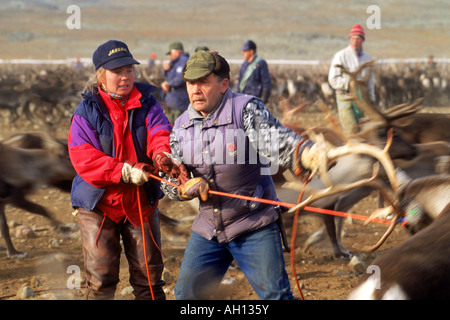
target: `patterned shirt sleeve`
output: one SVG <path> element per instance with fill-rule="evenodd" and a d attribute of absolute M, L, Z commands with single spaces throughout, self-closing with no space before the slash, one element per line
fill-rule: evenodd
<path fill-rule="evenodd" d="M 297 146 L 304 138 L 298 135 L 290 129 L 283 126 L 280 122 L 267 108 L 261 100 L 255 98 L 250 100 L 245 107 L 243 111 L 243 117 L 244 127 L 250 141 L 261 156 L 268 158 L 271 162 L 275 162 L 281 167 L 285 169 L 294 169 L 293 155 Z M 301 150 L 311 141 L 307 140 L 302 146 Z"/>

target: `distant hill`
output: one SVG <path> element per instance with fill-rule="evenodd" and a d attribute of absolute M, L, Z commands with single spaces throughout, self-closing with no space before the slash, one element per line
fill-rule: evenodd
<path fill-rule="evenodd" d="M 125 41 L 138 59 L 146 59 L 150 53 L 155 53 L 159 59 L 163 59 L 171 41 L 182 41 L 187 51 L 192 53 L 197 46 L 204 45 L 218 51 L 229 59 L 241 59 L 240 48 L 245 40 L 252 39 L 257 43 L 259 54 L 267 59 L 329 59 L 338 50 L 347 45 L 347 34 L 353 24 L 358 23 L 366 27 L 366 38 L 365 49 L 375 58 L 419 58 L 434 54 L 437 58 L 448 55 L 450 47 L 450 2 L 436 0 L 424 1 L 414 0 L 359 1 L 267 0 L 193 0 L 147 1 L 143 0 L 111 1 L 63 0 L 59 1 L 41 0 L 21 0 L 9 1 L 1 0 L 0 23 L 0 59 L 27 58 L 51 59 L 77 57 L 91 57 L 92 53 L 99 44 L 113 38 Z M 379 1 L 381 29 L 369 30 L 366 23 L 368 18 L 367 7 Z M 80 30 L 69 30 L 65 24 L 71 13 L 66 12 L 68 7 L 75 4 L 80 8 Z"/>

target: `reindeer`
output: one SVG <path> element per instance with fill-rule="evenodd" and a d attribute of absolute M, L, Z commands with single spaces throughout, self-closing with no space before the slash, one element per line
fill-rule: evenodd
<path fill-rule="evenodd" d="M 394 168 L 388 152 L 392 143 L 392 135 L 390 135 L 386 146 L 383 151 L 377 147 L 354 141 L 347 141 L 346 145 L 334 146 L 325 141 L 322 134 L 318 135 L 310 133 L 310 138 L 318 143 L 327 144 L 331 149 L 336 148 L 342 153 L 333 153 L 331 152 L 327 155 L 321 155 L 324 159 L 332 157 L 337 159 L 334 166 L 327 171 L 326 163 L 322 165 L 318 176 L 312 178 L 309 182 L 306 187 L 301 186 L 291 175 L 285 173 L 285 178 L 288 182 L 282 185 L 282 188 L 277 191 L 281 200 L 296 200 L 293 191 L 299 192 L 305 188 L 305 197 L 325 192 L 333 185 L 342 185 L 351 184 L 371 176 L 373 166 L 377 159 L 381 162 L 392 184 L 395 185 L 395 177 Z M 316 199 L 312 198 L 311 206 L 339 211 L 346 211 L 364 197 L 368 195 L 375 189 L 383 192 L 383 182 L 378 178 L 370 184 L 365 184 L 358 187 L 350 188 L 345 193 L 339 192 L 322 197 Z M 351 258 L 350 250 L 346 248 L 342 245 L 341 238 L 342 218 L 322 214 L 321 217 L 324 221 L 325 229 L 321 229 L 307 240 L 306 247 L 310 246 L 323 239 L 324 232 L 325 230 L 331 242 L 333 250 L 333 254 L 335 258 Z"/>
<path fill-rule="evenodd" d="M 346 154 L 337 159 L 335 165 L 330 169 L 328 174 L 333 184 L 345 184 L 354 182 L 369 177 L 372 172 L 372 168 L 375 161 L 373 156 L 368 156 L 360 154 Z M 313 234 L 308 238 L 305 244 L 305 249 L 325 239 L 326 235 L 331 242 L 334 258 L 350 258 L 352 254 L 349 249 L 344 247 L 341 240 L 341 233 L 343 225 L 343 219 L 340 217 L 336 217 L 328 215 L 320 215 L 324 223 L 324 227 Z M 332 125 L 333 129 L 321 128 L 311 128 L 305 131 L 299 128 L 293 128 L 297 133 L 307 136 L 321 134 L 328 142 L 337 147 L 341 147 L 347 144 L 357 143 L 355 141 L 374 142 L 382 141 L 377 137 L 370 137 L 371 140 L 363 140 L 358 137 L 355 139 L 344 134 L 326 105 L 319 100 L 316 105 L 322 110 L 324 115 Z M 341 193 L 328 197 L 317 200 L 312 205 L 316 207 L 343 212 L 347 211 L 362 199 L 369 195 L 374 191 L 374 187 L 366 185 L 349 190 L 345 193 Z M 389 157 L 389 159 L 403 159 L 408 160 L 416 156 L 417 152 L 416 148 L 409 143 L 403 140 L 398 136 L 394 137 L 390 137 L 392 143 L 385 152 L 385 157 Z M 315 190 L 324 189 L 328 187 L 320 178 L 314 177 L 308 184 L 308 189 Z M 292 201 L 297 201 L 296 196 L 292 190 L 278 190 L 280 198 L 288 199 Z M 280 178 L 275 176 L 274 181 L 279 183 Z M 287 180 L 293 180 L 293 178 L 288 176 Z"/>
<path fill-rule="evenodd" d="M 433 114 L 425 113 L 418 113 L 419 107 L 423 102 L 423 98 L 417 99 L 413 104 L 403 104 L 381 111 L 369 103 L 367 98 L 363 99 L 359 98 L 356 89 L 360 89 L 364 97 L 367 97 L 367 91 L 364 85 L 366 79 L 360 80 L 356 79 L 357 74 L 365 68 L 373 66 L 374 62 L 373 60 L 361 65 L 356 71 L 352 72 L 343 69 L 343 72 L 348 74 L 351 79 L 349 86 L 351 96 L 349 99 L 354 101 L 357 106 L 370 120 L 370 128 L 363 132 L 361 135 L 367 134 L 368 131 L 378 130 L 382 130 L 386 131 L 391 128 L 404 139 L 411 143 L 426 143 L 438 141 L 443 141 L 450 142 L 450 131 L 445 129 L 450 126 L 450 114 L 444 113 L 437 113 Z"/>
<path fill-rule="evenodd" d="M 395 198 L 391 197 L 384 186 L 377 183 L 378 170 L 374 170 L 373 174 L 370 178 L 343 185 L 336 185 L 332 184 L 327 188 L 314 192 L 303 201 L 288 211 L 292 213 L 320 199 L 365 186 L 377 187 L 383 193 L 383 197 L 391 203 L 390 207 L 394 208 L 395 215 L 389 228 L 380 240 L 371 250 L 377 249 L 386 239 L 395 227 L 399 218 L 405 217 L 409 227 L 422 229 L 400 245 L 388 251 L 372 262 L 379 272 L 376 276 L 365 274 L 348 298 L 353 299 L 450 299 L 450 278 L 448 271 L 450 264 L 450 235 L 448 231 L 450 227 L 450 175 L 438 175 L 412 180 L 402 172 L 392 172 L 393 168 L 389 163 L 381 161 L 386 167 L 392 188 L 395 193 Z M 340 148 L 329 148 L 324 154 L 323 167 L 327 164 L 329 159 L 349 153 L 367 152 L 365 145 L 348 145 Z M 324 181 L 329 180 L 329 172 L 318 169 Z"/>
<path fill-rule="evenodd" d="M 388 124 L 390 121 L 416 113 L 421 102 L 420 100 L 410 105 L 400 105 L 389 110 L 382 116 L 383 113 L 364 102 L 369 100 L 359 99 L 356 93 L 356 87 L 361 84 L 356 79 L 356 75 L 364 68 L 373 64 L 373 61 L 363 65 L 357 70 L 351 73 L 343 71 L 350 74 L 351 78 L 350 88 L 353 95 L 351 98 L 357 101 L 359 105 L 364 105 L 361 109 L 373 119 L 378 120 L 372 122 L 372 126 L 361 134 L 351 137 L 346 137 L 341 133 L 337 135 L 347 141 L 354 138 L 362 139 L 373 143 L 379 141 L 389 127 Z M 330 170 L 330 175 L 335 181 L 346 182 L 354 181 L 367 176 L 373 163 L 370 158 L 353 155 L 348 155 L 347 158 L 337 162 L 336 166 Z M 346 193 L 341 195 L 337 195 L 333 198 L 322 199 L 313 205 L 329 209 L 333 209 L 337 211 L 346 211 L 352 207 L 357 202 L 370 194 L 374 189 L 369 186 L 363 186 L 359 188 L 350 190 Z M 390 152 L 392 158 L 398 161 L 403 161 L 404 165 L 408 164 L 410 172 L 414 172 L 414 167 L 412 162 L 405 162 L 417 157 L 422 146 L 416 146 L 404 140 L 402 135 L 395 135 L 396 143 L 394 143 L 394 147 Z M 323 216 L 326 231 L 332 243 L 334 255 L 337 257 L 350 257 L 350 251 L 342 246 L 340 236 L 342 225 L 342 218 L 336 218 L 329 216 Z M 310 236 L 306 243 L 306 248 L 324 239 L 324 228 Z M 428 162 L 426 168 L 428 170 L 426 174 L 430 174 L 435 173 L 434 162 L 434 154 L 429 152 L 421 152 L 422 157 L 425 153 Z M 311 182 L 314 187 L 322 189 L 324 186 L 320 184 L 320 180 L 315 179 Z M 382 240 L 376 246 L 363 248 L 360 247 L 361 250 L 374 250 L 382 244 Z M 420 163 L 415 162 L 416 165 L 423 164 L 423 156 Z M 420 141 L 430 141 L 424 138 Z M 334 132 L 341 132 L 337 128 Z M 426 133 L 421 136 L 426 138 Z M 421 175 L 425 175 L 424 170 Z"/>
<path fill-rule="evenodd" d="M 14 136 L 0 143 L 0 230 L 6 244 L 7 250 L 7 256 L 10 258 L 20 258 L 25 257 L 29 254 L 20 252 L 15 249 L 11 240 L 5 214 L 5 206 L 9 204 L 30 212 L 43 216 L 51 220 L 53 225 L 58 226 L 62 224 L 54 218 L 47 209 L 42 206 L 27 200 L 26 196 L 33 192 L 38 187 L 44 185 L 51 185 L 61 188 L 66 191 L 70 188 L 71 182 L 76 173 L 71 164 L 67 154 L 67 144 L 43 134 L 23 134 Z"/>
<path fill-rule="evenodd" d="M 400 208 L 405 214 L 410 229 L 414 235 L 403 243 L 389 250 L 373 261 L 371 265 L 376 266 L 379 271 L 377 275 L 371 276 L 367 273 L 363 275 L 355 289 L 349 294 L 349 299 L 356 300 L 369 299 L 386 300 L 450 299 L 450 276 L 448 272 L 450 265 L 450 175 L 436 175 L 409 181 L 397 192 L 397 199 L 400 203 Z"/>

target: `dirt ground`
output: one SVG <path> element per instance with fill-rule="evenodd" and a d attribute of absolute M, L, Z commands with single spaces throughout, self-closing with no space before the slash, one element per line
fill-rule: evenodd
<path fill-rule="evenodd" d="M 19 299 L 16 295 L 20 288 L 27 286 L 34 290 L 34 296 L 27 299 L 38 300 L 81 300 L 84 296 L 84 280 L 83 259 L 77 219 L 72 213 L 69 193 L 45 186 L 31 195 L 29 199 L 47 207 L 61 221 L 70 227 L 70 231 L 65 233 L 54 230 L 47 219 L 10 206 L 6 206 L 6 214 L 14 244 L 19 251 L 27 252 L 29 256 L 22 259 L 8 259 L 4 248 L 0 248 L 0 299 L 9 300 Z M 295 254 L 295 268 L 300 287 L 305 300 L 345 300 L 357 282 L 361 271 L 357 272 L 348 265 L 349 260 L 333 259 L 331 248 L 328 239 L 304 251 L 303 247 L 308 236 L 318 230 L 322 225 L 321 218 L 311 215 L 306 215 L 299 218 Z M 174 300 L 173 291 L 185 248 L 190 232 L 190 225 L 196 213 L 195 205 L 163 199 L 160 204 L 160 209 L 168 216 L 183 221 L 176 229 L 162 222 L 162 250 L 165 262 L 164 278 L 166 282 L 167 299 Z M 370 254 L 359 252 L 353 248 L 353 244 L 372 245 L 376 243 L 384 232 L 387 226 L 379 224 L 361 225 L 361 221 L 345 222 L 343 244 L 368 265 L 373 258 L 387 249 L 399 243 L 408 237 L 407 232 L 398 226 L 379 251 Z M 235 300 L 251 300 L 259 299 L 238 267 L 232 265 L 214 299 Z M 128 280 L 128 264 L 122 253 L 120 277 L 115 299 L 127 300 L 134 299 Z M 353 207 L 350 212 L 367 215 L 375 208 L 376 195 L 373 194 Z M 296 297 L 300 299 L 300 294 L 296 285 L 291 264 L 290 253 L 286 252 L 284 257 L 292 289 Z M 14 237 L 19 225 L 30 226 L 35 232 L 36 237 L 24 239 Z M 282 201 L 295 203 L 297 195 L 291 191 L 280 190 L 279 196 Z M 76 283 L 72 280 L 75 275 L 72 268 L 79 268 L 81 277 L 80 289 L 72 289 Z M 293 215 L 285 215 L 284 220 L 290 242 Z M 320 113 L 307 114 L 311 121 L 319 121 Z M 11 132 L 2 129 L 1 133 L 4 138 Z M 63 129 L 57 134 L 63 136 L 67 133 Z M 5 245 L 1 239 L 0 246 Z"/>

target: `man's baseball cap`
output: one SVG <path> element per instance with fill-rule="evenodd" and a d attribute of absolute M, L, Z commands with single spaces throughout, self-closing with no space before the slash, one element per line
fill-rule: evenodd
<path fill-rule="evenodd" d="M 98 47 L 93 54 L 93 62 L 96 71 L 101 67 L 107 70 L 115 69 L 123 66 L 137 64 L 141 64 L 134 59 L 128 48 L 126 44 L 120 41 L 116 40 L 110 40 Z"/>
<path fill-rule="evenodd" d="M 201 50 L 205 51 L 209 51 L 209 48 L 206 46 L 199 46 L 195 48 L 195 52 L 201 51 Z"/>
<path fill-rule="evenodd" d="M 207 76 L 212 73 L 213 73 L 224 78 L 230 79 L 230 68 L 228 62 L 221 56 L 217 52 L 213 51 L 202 51 L 202 50 L 193 54 L 188 60 L 184 66 L 182 73 L 183 80 L 188 81 L 194 81 L 202 78 Z"/>
<path fill-rule="evenodd" d="M 176 49 L 174 50 L 179 50 L 184 51 L 184 48 L 182 43 L 180 42 L 174 42 L 169 45 L 169 51 L 165 54 L 168 55 L 169 55 L 171 50 Z"/>
<path fill-rule="evenodd" d="M 249 40 L 245 42 L 244 43 L 242 47 L 241 51 L 254 50 L 256 50 L 256 46 L 255 42 L 251 41 L 253 40 Z"/>

